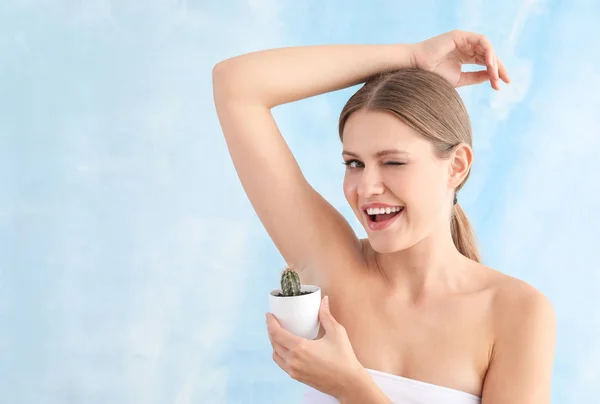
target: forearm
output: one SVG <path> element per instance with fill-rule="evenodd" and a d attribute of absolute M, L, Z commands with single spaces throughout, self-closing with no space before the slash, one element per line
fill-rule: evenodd
<path fill-rule="evenodd" d="M 370 76 L 385 71 L 414 66 L 411 44 L 382 44 L 380 45 L 325 45 L 289 47 L 263 50 L 237 56 L 218 63 L 213 70 L 213 83 L 216 103 L 225 98 L 235 97 L 239 99 L 260 101 L 270 108 L 283 104 L 355 85 L 365 81 Z"/>
<path fill-rule="evenodd" d="M 385 394 L 374 381 L 372 377 L 365 371 L 356 376 L 354 380 L 349 383 L 347 389 L 345 389 L 343 396 L 337 398 L 340 404 L 362 404 L 366 403 L 373 404 L 394 404 Z"/>

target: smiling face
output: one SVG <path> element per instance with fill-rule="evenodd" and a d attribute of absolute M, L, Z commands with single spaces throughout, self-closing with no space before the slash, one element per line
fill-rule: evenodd
<path fill-rule="evenodd" d="M 454 184 L 451 177 L 453 159 L 445 160 L 436 157 L 432 144 L 390 112 L 360 110 L 352 114 L 345 123 L 343 134 L 343 150 L 355 155 L 343 153 L 343 158 L 347 165 L 343 185 L 345 197 L 365 229 L 374 248 L 380 252 L 392 252 L 408 248 L 449 223 L 450 208 L 448 201 L 452 199 Z M 362 205 L 370 202 L 381 202 L 394 206 L 405 206 L 404 211 L 390 226 L 383 230 L 372 231 L 368 225 L 369 219 L 361 209 Z M 376 156 L 377 152 L 397 148 L 400 152 Z"/>

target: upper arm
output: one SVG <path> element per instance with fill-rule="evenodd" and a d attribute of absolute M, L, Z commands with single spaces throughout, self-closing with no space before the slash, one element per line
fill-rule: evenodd
<path fill-rule="evenodd" d="M 490 365 L 483 385 L 482 404 L 550 404 L 551 383 L 555 344 L 556 322 L 554 310 L 550 301 L 542 294 L 531 287 L 498 299 L 498 307 L 501 311 L 496 317 L 497 333 Z"/>
<path fill-rule="evenodd" d="M 244 190 L 263 225 L 287 264 L 297 268 L 303 283 L 320 284 L 322 274 L 350 255 L 360 252 L 360 242 L 347 220 L 308 183 L 276 124 L 269 107 L 257 101 L 219 94 L 219 80 L 213 79 L 215 83 L 215 102 L 219 119 L 234 166 Z"/>

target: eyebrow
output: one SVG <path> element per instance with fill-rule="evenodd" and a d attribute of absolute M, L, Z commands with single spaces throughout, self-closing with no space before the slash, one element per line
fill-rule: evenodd
<path fill-rule="evenodd" d="M 376 157 L 380 157 L 391 154 L 403 154 L 410 155 L 410 153 L 406 151 L 397 149 L 387 149 L 376 152 L 373 156 Z M 342 156 L 345 155 L 351 156 L 359 158 L 361 157 L 357 154 L 349 151 L 344 150 L 342 153 Z"/>

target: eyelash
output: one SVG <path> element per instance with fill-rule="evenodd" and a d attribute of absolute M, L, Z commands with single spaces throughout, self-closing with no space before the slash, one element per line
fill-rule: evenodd
<path fill-rule="evenodd" d="M 355 169 L 359 167 L 350 167 L 350 164 L 354 162 L 361 163 L 357 160 L 348 160 L 348 161 L 341 162 L 350 169 Z M 400 166 L 405 165 L 405 163 L 399 162 L 388 162 L 384 163 L 384 164 L 396 166 Z"/>

